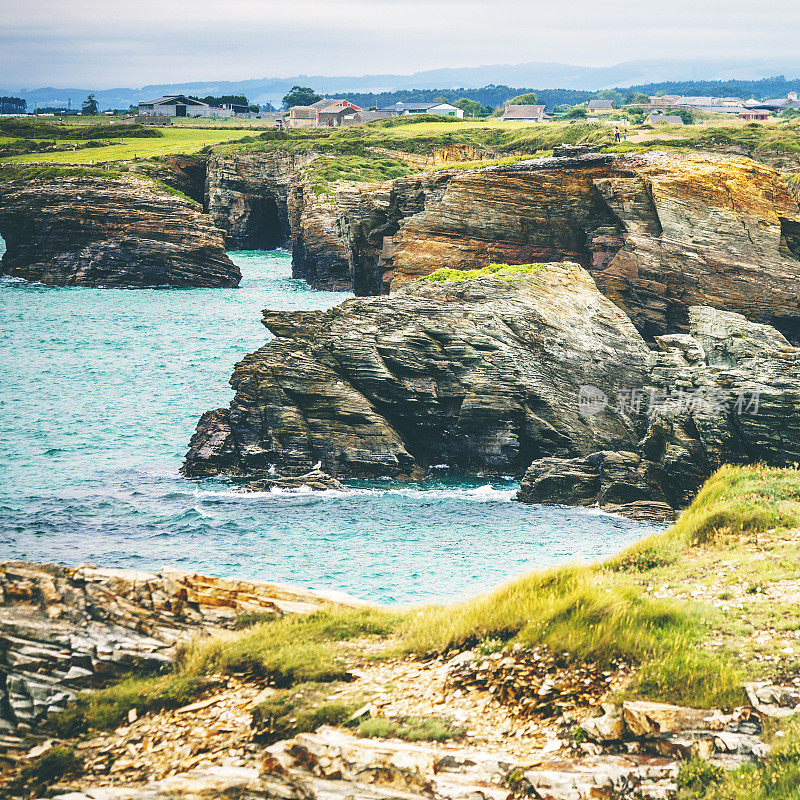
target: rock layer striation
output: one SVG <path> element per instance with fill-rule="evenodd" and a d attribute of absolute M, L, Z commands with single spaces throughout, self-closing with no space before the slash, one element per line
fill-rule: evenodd
<path fill-rule="evenodd" d="M 414 283 L 387 297 L 350 300 L 327 312 L 264 312 L 264 323 L 276 338 L 238 364 L 230 382 L 237 393 L 229 409 L 210 411 L 201 418 L 183 469 L 185 475 L 269 476 L 273 472 L 292 474 L 307 472 L 315 463 L 335 477 L 421 477 L 430 466 L 444 464 L 468 473 L 520 474 L 534 458 L 550 455 L 575 456 L 601 449 L 630 449 L 636 442 L 632 421 L 611 406 L 588 418 L 579 409 L 579 388 L 587 384 L 612 393 L 622 386 L 643 385 L 650 355 L 646 344 L 622 312 L 598 292 L 590 276 L 579 265 L 566 263 L 546 265 L 541 271 L 507 280 L 491 278 L 444 284 Z"/>
<path fill-rule="evenodd" d="M 0 183 L 0 231 L 7 248 L 0 264 L 0 273 L 53 285 L 144 287 L 163 286 L 186 287 L 236 287 L 241 279 L 240 271 L 225 254 L 223 235 L 199 207 L 184 199 L 158 191 L 152 184 L 139 180 L 111 180 L 99 178 L 64 178 L 23 183 Z"/>
<path fill-rule="evenodd" d="M 80 690 L 101 686 L 132 671 L 165 669 L 174 661 L 176 644 L 198 631 L 233 627 L 238 614 L 276 615 L 312 612 L 331 604 L 353 607 L 363 603 L 338 592 L 314 592 L 266 582 L 207 577 L 166 567 L 158 573 L 119 569 L 77 568 L 19 562 L 0 563 L 0 746 L 19 744 L 17 737 L 35 728 L 51 714 L 63 709 Z"/>
<path fill-rule="evenodd" d="M 800 210 L 778 172 L 747 158 L 709 154 L 656 152 L 624 156 L 590 154 L 533 160 L 509 166 L 435 172 L 369 186 L 345 185 L 332 197 L 318 201 L 305 195 L 303 212 L 293 226 L 299 277 L 304 277 L 305 253 L 316 253 L 310 262 L 336 261 L 339 277 L 349 274 L 356 294 L 380 294 L 440 268 L 481 269 L 492 261 L 516 264 L 568 260 L 578 262 L 592 273 L 601 291 L 626 311 L 646 338 L 688 330 L 688 308 L 699 303 L 740 313 L 753 320 L 773 324 L 792 337 L 800 335 Z"/>

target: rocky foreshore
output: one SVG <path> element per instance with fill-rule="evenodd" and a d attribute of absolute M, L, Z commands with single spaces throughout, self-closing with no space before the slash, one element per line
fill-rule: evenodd
<path fill-rule="evenodd" d="M 780 686 L 763 680 L 746 684 L 746 704 L 726 709 L 695 708 L 638 699 L 614 700 L 636 674 L 637 666 L 620 659 L 606 667 L 543 647 L 515 646 L 491 652 L 472 649 L 430 658 L 392 656 L 380 642 L 341 643 L 350 681 L 333 685 L 314 702 L 350 708 L 340 725 L 313 724 L 285 737 L 286 723 L 261 709 L 282 694 L 256 675 L 212 676 L 201 698 L 163 711 L 137 713 L 135 696 L 126 719 L 114 728 L 72 741 L 58 739 L 43 726 L 49 715 L 71 704 L 77 690 L 104 686 L 137 667 L 154 672 L 172 660 L 176 645 L 190 634 L 206 636 L 232 624 L 237 613 L 274 615 L 312 612 L 324 608 L 359 608 L 359 603 L 343 595 L 300 591 L 267 583 L 204 577 L 170 570 L 153 573 L 6 562 L 0 568 L 0 637 L 6 694 L 1 706 L 25 717 L 14 720 L 16 736 L 4 735 L 6 773 L 0 783 L 13 796 L 44 797 L 32 776 L 43 775 L 49 785 L 45 796 L 62 800 L 166 800 L 235 797 L 243 799 L 324 800 L 355 797 L 370 800 L 511 800 L 524 797 L 547 799 L 675 800 L 682 765 L 695 758 L 722 772 L 765 761 L 771 751 L 765 730 L 800 710 L 798 682 Z M 435 720 L 449 734 L 405 740 L 392 733 L 403 720 Z M 289 693 L 300 699 L 314 692 L 303 684 Z M 48 773 L 36 772 L 36 764 L 61 764 Z"/>
<path fill-rule="evenodd" d="M 166 567 L 157 573 L 86 566 L 76 568 L 20 562 L 0 562 L 0 745 L 12 746 L 71 701 L 81 689 L 95 688 L 132 671 L 160 671 L 173 665 L 178 644 L 197 632 L 233 628 L 241 615 L 274 616 L 312 611 L 332 604 L 355 608 L 364 604 L 339 592 L 316 592 L 273 583 L 209 577 Z"/>

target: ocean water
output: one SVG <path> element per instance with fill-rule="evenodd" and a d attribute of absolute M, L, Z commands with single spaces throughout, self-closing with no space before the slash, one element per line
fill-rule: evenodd
<path fill-rule="evenodd" d="M 520 505 L 511 500 L 518 486 L 513 480 L 459 479 L 443 474 L 422 484 L 358 483 L 348 494 L 299 492 L 241 494 L 221 480 L 189 481 L 177 473 L 200 413 L 231 401 L 228 381 L 234 363 L 269 339 L 260 321 L 261 308 L 300 309 L 327 308 L 348 295 L 311 291 L 304 282 L 290 278 L 290 256 L 280 252 L 231 253 L 244 275 L 240 289 L 135 290 L 49 287 L 11 279 L 0 280 L 0 557 L 147 569 L 168 565 L 217 575 L 262 578 L 309 587 L 334 588 L 377 601 L 430 601 L 470 596 L 526 571 L 554 564 L 599 558 L 618 551 L 653 528 L 592 510 Z"/>

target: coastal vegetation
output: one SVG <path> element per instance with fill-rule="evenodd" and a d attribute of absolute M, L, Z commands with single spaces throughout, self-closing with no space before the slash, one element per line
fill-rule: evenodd
<path fill-rule="evenodd" d="M 367 158 L 362 156 L 333 156 L 323 155 L 313 161 L 304 171 L 304 175 L 310 182 L 312 190 L 318 196 L 332 194 L 335 184 L 343 181 L 360 182 L 379 182 L 401 177 L 420 171 L 397 159 L 382 157 Z"/>
<path fill-rule="evenodd" d="M 479 278 L 490 277 L 502 280 L 514 280 L 526 275 L 536 274 L 547 268 L 548 264 L 542 263 L 510 265 L 510 264 L 492 262 L 484 268 L 468 270 L 459 270 L 447 268 L 440 269 L 417 280 L 421 283 L 446 283 L 457 282 Z"/>
<path fill-rule="evenodd" d="M 348 679 L 347 657 L 371 642 L 369 658 L 446 655 L 480 647 L 541 646 L 605 666 L 622 661 L 634 665 L 634 676 L 624 695 L 699 707 L 734 707 L 743 701 L 742 681 L 774 678 L 794 668 L 780 652 L 781 633 L 798 630 L 800 619 L 795 605 L 774 600 L 767 606 L 759 600 L 760 587 L 800 576 L 800 543 L 794 533 L 800 521 L 800 470 L 725 466 L 714 475 L 674 526 L 641 542 L 620 555 L 600 564 L 557 568 L 516 579 L 486 595 L 449 606 L 429 606 L 405 611 L 381 608 L 323 610 L 313 614 L 260 621 L 241 631 L 197 638 L 183 649 L 174 673 L 164 676 L 132 676 L 109 688 L 83 695 L 53 723 L 61 734 L 115 727 L 133 707 L 140 711 L 179 706 L 206 692 L 214 675 L 229 674 L 250 676 L 281 689 L 333 686 Z M 776 632 L 769 643 L 755 644 L 751 632 L 768 627 Z M 755 544 L 764 557 L 753 558 Z M 739 594 L 740 602 L 721 601 Z"/>
<path fill-rule="evenodd" d="M 97 146 L 18 155 L 0 158 L 0 163 L 32 163 L 37 162 L 79 164 L 121 162 L 173 154 L 195 153 L 205 147 L 244 138 L 249 134 L 246 130 L 205 129 L 172 127 L 163 129 L 145 128 L 151 135 L 143 137 L 129 136 L 128 129 L 136 126 L 111 126 L 111 132 L 106 132 L 109 126 L 103 125 L 103 134 L 97 138 L 88 138 L 84 136 L 60 137 L 71 141 L 102 142 Z M 15 140 L 24 139 L 39 140 L 38 134 L 43 134 L 42 140 L 53 139 L 52 135 L 35 128 L 22 136 L 17 136 Z M 101 141 L 110 137 L 114 139 L 114 144 Z M 74 126 L 71 130 L 82 131 L 82 126 Z"/>

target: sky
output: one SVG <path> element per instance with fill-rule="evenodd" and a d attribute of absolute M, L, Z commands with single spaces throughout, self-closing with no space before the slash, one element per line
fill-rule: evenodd
<path fill-rule="evenodd" d="M 300 74 L 345 75 L 409 73 L 432 68 L 553 61 L 598 67 L 636 59 L 689 58 L 796 57 L 800 22 L 800 1 L 791 0 L 589 0 L 247 0 L 0 0 L 0 85 L 27 88 L 50 86 L 136 87 L 148 84 L 277 77 Z"/>

